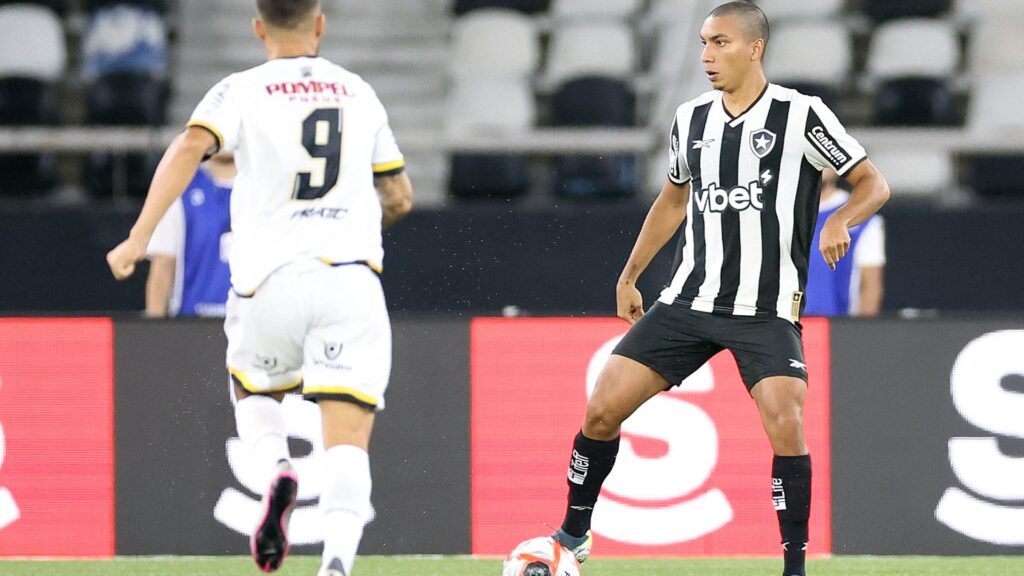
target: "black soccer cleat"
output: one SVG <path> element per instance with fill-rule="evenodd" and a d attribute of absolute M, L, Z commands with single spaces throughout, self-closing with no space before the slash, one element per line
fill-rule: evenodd
<path fill-rule="evenodd" d="M 298 490 L 297 476 L 288 461 L 282 461 L 278 466 L 278 471 L 263 498 L 263 514 L 250 539 L 251 554 L 260 570 L 268 573 L 277 570 L 281 565 L 288 551 L 287 527 L 290 515 L 296 503 Z"/>

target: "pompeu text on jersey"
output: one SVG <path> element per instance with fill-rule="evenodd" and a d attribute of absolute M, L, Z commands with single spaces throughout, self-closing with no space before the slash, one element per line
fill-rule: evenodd
<path fill-rule="evenodd" d="M 345 84 L 337 82 L 326 82 L 314 80 L 306 80 L 304 81 L 293 81 L 270 83 L 265 86 L 266 93 L 271 96 L 285 96 L 291 101 L 314 102 L 340 102 L 341 97 L 354 97 L 354 91 Z"/>

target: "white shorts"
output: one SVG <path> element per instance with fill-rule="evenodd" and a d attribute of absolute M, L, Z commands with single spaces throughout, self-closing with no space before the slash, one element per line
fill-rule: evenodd
<path fill-rule="evenodd" d="M 241 297 L 232 293 L 228 300 L 225 327 L 228 342 L 226 363 L 233 382 L 251 393 L 262 394 L 300 390 L 310 400 L 328 399 L 348 401 L 375 410 L 382 410 L 391 367 L 391 328 L 379 278 L 369 267 L 357 264 L 330 266 L 315 259 L 290 264 L 272 273 L 251 297 Z"/>

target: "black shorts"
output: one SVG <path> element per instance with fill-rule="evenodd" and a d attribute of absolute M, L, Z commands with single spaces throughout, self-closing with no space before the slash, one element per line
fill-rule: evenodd
<path fill-rule="evenodd" d="M 634 325 L 615 348 L 612 353 L 632 359 L 649 367 L 666 379 L 671 387 L 678 385 L 720 351 L 727 349 L 734 355 L 742 378 L 749 392 L 756 383 L 769 376 L 791 376 L 807 381 L 800 326 L 778 317 L 771 318 L 721 315 L 695 311 L 680 305 L 668 305 L 658 302 Z"/>

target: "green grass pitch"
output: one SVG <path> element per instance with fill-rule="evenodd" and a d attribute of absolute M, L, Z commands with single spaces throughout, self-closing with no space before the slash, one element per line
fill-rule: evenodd
<path fill-rule="evenodd" d="M 255 576 L 261 575 L 249 558 L 233 557 L 209 558 L 185 557 L 155 558 L 147 557 L 89 561 L 0 560 L 0 574 L 11 576 Z M 807 574 L 814 576 L 1003 576 L 1024 575 L 1024 557 L 841 557 L 837 558 L 810 560 Z M 778 576 L 781 572 L 781 559 L 685 559 L 681 560 L 611 559 L 594 559 L 584 565 L 584 576 Z M 361 557 L 356 564 L 355 576 L 500 576 L 500 560 L 449 556 L 443 557 L 404 556 L 390 557 Z M 315 576 L 320 558 L 309 556 L 290 557 L 276 574 L 282 576 Z"/>

